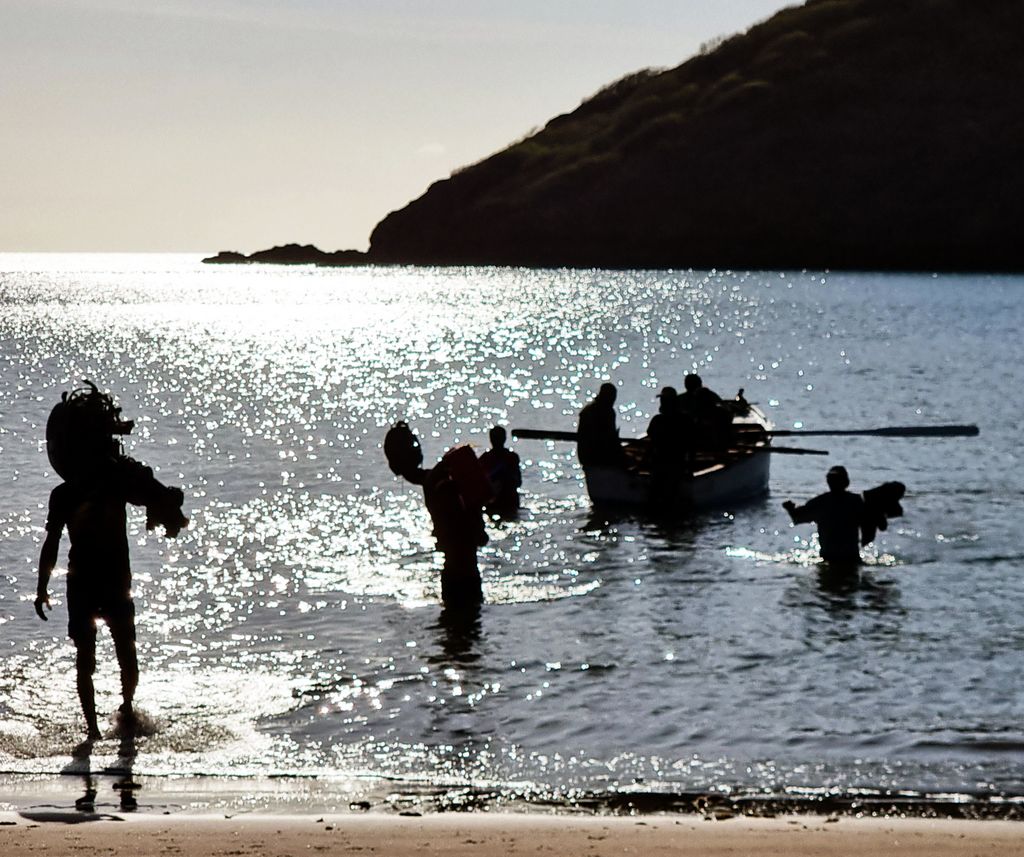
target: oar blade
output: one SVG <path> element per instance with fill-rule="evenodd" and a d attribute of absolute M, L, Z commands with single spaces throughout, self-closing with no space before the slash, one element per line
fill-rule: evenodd
<path fill-rule="evenodd" d="M 577 438 L 577 432 L 555 430 L 535 429 L 514 428 L 512 431 L 512 436 L 517 439 L 526 439 L 564 441 L 576 442 Z"/>
<path fill-rule="evenodd" d="M 842 436 L 914 437 L 972 437 L 981 434 L 977 425 L 966 425 L 908 426 L 898 426 L 867 429 L 803 430 L 774 430 L 767 433 L 777 437 Z"/>
<path fill-rule="evenodd" d="M 920 426 L 879 428 L 876 433 L 880 436 L 905 437 L 972 437 L 981 434 L 977 425 L 946 425 L 944 426 Z"/>

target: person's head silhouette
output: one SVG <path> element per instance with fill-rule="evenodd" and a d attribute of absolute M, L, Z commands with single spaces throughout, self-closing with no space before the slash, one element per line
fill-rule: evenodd
<path fill-rule="evenodd" d="M 841 492 L 850 486 L 850 480 L 846 469 L 842 466 L 834 466 L 826 473 L 826 481 L 831 491 Z"/>

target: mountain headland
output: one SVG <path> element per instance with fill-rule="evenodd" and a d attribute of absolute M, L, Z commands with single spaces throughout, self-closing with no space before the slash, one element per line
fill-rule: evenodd
<path fill-rule="evenodd" d="M 372 232 L 369 253 L 324 254 L 319 264 L 468 264 L 634 268 L 807 268 L 918 270 L 1024 270 L 1024 246 L 1017 237 L 1024 218 L 1024 161 L 1018 150 L 1024 131 L 1024 0 L 811 0 L 767 20 L 670 70 L 645 70 L 619 80 L 525 139 L 432 185 L 422 196 L 386 216 Z M 210 261 L 275 261 L 250 257 Z"/>

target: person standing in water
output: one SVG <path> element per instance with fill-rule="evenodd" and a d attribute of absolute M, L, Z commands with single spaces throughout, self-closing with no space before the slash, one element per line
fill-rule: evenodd
<path fill-rule="evenodd" d="M 794 524 L 817 523 L 821 558 L 830 565 L 845 566 L 857 566 L 860 562 L 861 528 L 865 519 L 865 506 L 861 496 L 847 490 L 851 481 L 846 470 L 843 466 L 834 466 L 828 472 L 825 478 L 830 491 L 815 497 L 802 506 L 798 506 L 791 500 L 784 501 L 783 505 Z"/>
<path fill-rule="evenodd" d="M 422 468 L 423 456 L 418 439 L 405 422 L 400 421 L 388 431 L 384 441 L 384 450 L 391 471 L 409 482 L 423 487 L 425 505 L 430 515 L 437 547 L 444 557 L 441 579 L 441 598 L 446 607 L 472 609 L 483 603 L 482 583 L 478 565 L 477 550 L 488 543 L 483 517 L 483 504 L 491 497 L 491 486 L 470 447 L 463 446 L 450 450 L 433 468 Z"/>
<path fill-rule="evenodd" d="M 52 411 L 47 426 L 47 449 L 52 464 L 64 481 L 50 492 L 46 534 L 40 553 L 35 612 L 45 622 L 50 605 L 48 585 L 58 558 L 60 541 L 65 527 L 70 537 L 67 582 L 68 634 L 76 648 L 77 689 L 90 740 L 100 738 L 93 680 L 96 664 L 97 621 L 102 619 L 111 633 L 120 670 L 123 703 L 119 708 L 121 726 L 131 729 L 134 725 L 134 701 L 139 675 L 136 647 L 135 610 L 131 589 L 126 503 L 147 506 L 147 529 L 161 523 L 171 538 L 189 523 L 181 514 L 182 490 L 161 485 L 154 477 L 151 469 L 123 454 L 119 441 L 112 436 L 130 433 L 134 423 L 123 420 L 111 397 L 87 381 L 88 387 L 65 396 Z"/>
<path fill-rule="evenodd" d="M 501 426 L 495 426 L 488 432 L 492 447 L 480 456 L 480 463 L 494 487 L 494 497 L 485 507 L 488 514 L 496 515 L 502 518 L 514 517 L 520 508 L 519 486 L 523 483 L 519 456 L 505 447 L 507 436 L 506 430 Z"/>

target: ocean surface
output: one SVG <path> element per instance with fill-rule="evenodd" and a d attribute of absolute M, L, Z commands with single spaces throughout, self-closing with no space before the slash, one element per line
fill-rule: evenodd
<path fill-rule="evenodd" d="M 315 782 L 344 804 L 427 793 L 562 800 L 582 795 L 930 793 L 1013 797 L 1024 794 L 1024 479 L 1016 415 L 1024 379 L 1024 278 L 783 272 L 545 271 L 505 269 L 213 267 L 194 256 L 0 255 L 0 771 L 6 782 L 129 770 L 138 781 L 207 784 L 245 776 Z M 453 622 L 439 606 L 439 567 L 420 490 L 392 476 L 380 451 L 384 433 L 397 418 L 411 422 L 431 462 L 457 442 L 485 447 L 490 426 L 573 429 L 577 412 L 605 379 L 618 384 L 621 434 L 641 436 L 657 406 L 656 391 L 695 370 L 724 397 L 742 388 L 782 428 L 820 429 L 977 422 L 982 434 L 970 439 L 809 438 L 785 443 L 829 450 L 830 457 L 774 455 L 770 498 L 673 524 L 597 513 L 588 500 L 571 444 L 514 441 L 525 466 L 520 520 L 491 524 L 481 563 L 487 602 L 475 623 Z M 51 406 L 85 377 L 113 393 L 136 426 L 125 449 L 184 490 L 191 527 L 174 541 L 146 531 L 142 509 L 129 516 L 142 676 L 137 702 L 146 728 L 128 751 L 108 715 L 120 701 L 110 637 L 101 633 L 98 701 L 107 737 L 84 753 L 61 571 L 54 577 L 51 621 L 40 622 L 31 608 L 48 494 L 58 481 L 45 456 L 44 427 Z M 844 463 L 858 491 L 892 479 L 908 484 L 905 511 L 869 550 L 860 580 L 841 586 L 821 576 L 812 527 L 792 527 L 780 504 L 824 491 L 824 471 Z"/>

